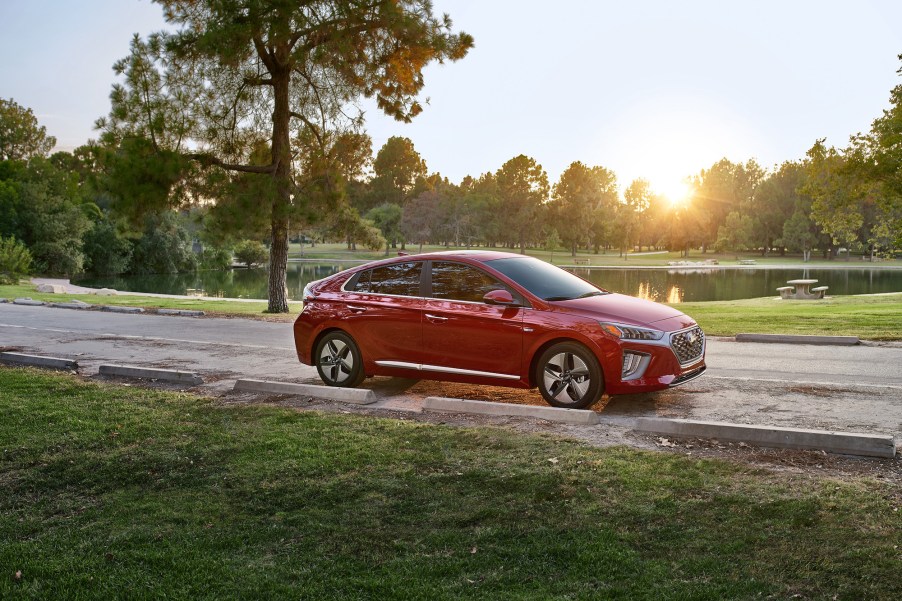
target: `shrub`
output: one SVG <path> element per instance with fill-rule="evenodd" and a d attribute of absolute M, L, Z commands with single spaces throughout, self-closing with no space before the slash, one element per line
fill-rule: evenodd
<path fill-rule="evenodd" d="M 7 238 L 0 237 L 0 284 L 17 284 L 20 277 L 27 275 L 32 261 L 32 256 L 26 246 L 11 236 Z"/>
<path fill-rule="evenodd" d="M 223 247 L 215 247 L 205 246 L 200 256 L 200 262 L 201 268 L 209 270 L 224 270 L 230 268 L 232 264 L 232 253 L 231 249 Z"/>
<path fill-rule="evenodd" d="M 236 260 L 240 263 L 244 263 L 248 268 L 255 264 L 260 264 L 265 263 L 268 258 L 268 251 L 262 243 L 252 240 L 244 240 L 237 244 L 234 251 Z"/>
<path fill-rule="evenodd" d="M 94 223 L 93 228 L 84 236 L 84 252 L 86 256 L 86 270 L 95 274 L 116 275 L 126 272 L 129 267 L 133 250 L 132 244 L 117 231 L 115 224 L 107 219 L 103 219 Z"/>

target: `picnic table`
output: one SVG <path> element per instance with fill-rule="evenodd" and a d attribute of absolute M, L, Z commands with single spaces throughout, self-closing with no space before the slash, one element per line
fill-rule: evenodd
<path fill-rule="evenodd" d="M 798 279 L 787 281 L 788 286 L 776 288 L 780 294 L 782 299 L 813 300 L 824 298 L 825 293 L 828 288 L 827 286 L 813 287 L 813 285 L 818 283 L 818 280 L 812 279 Z"/>

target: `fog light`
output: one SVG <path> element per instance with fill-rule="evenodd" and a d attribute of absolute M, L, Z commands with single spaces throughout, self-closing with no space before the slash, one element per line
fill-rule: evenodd
<path fill-rule="evenodd" d="M 640 378 L 644 373 L 650 359 L 650 355 L 632 351 L 624 351 L 623 356 L 622 371 L 621 380 L 631 380 Z"/>

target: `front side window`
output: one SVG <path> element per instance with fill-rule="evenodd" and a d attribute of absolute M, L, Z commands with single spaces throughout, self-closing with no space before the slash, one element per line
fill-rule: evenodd
<path fill-rule="evenodd" d="M 355 287 L 355 291 L 368 292 L 376 294 L 386 294 L 402 296 L 420 296 L 420 282 L 422 263 L 400 263 L 378 267 L 361 274 Z"/>
<path fill-rule="evenodd" d="M 465 264 L 450 262 L 433 261 L 432 266 L 432 289 L 431 298 L 476 302 L 483 302 L 484 295 L 494 290 L 507 289 L 502 283 L 480 270 Z"/>

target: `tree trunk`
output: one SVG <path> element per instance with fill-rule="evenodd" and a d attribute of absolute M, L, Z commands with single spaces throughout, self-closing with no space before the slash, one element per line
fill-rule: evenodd
<path fill-rule="evenodd" d="M 571 255 L 574 259 L 576 257 L 577 245 L 575 241 L 574 241 L 571 246 Z"/>
<path fill-rule="evenodd" d="M 276 166 L 273 176 L 276 192 L 272 200 L 271 224 L 272 242 L 270 253 L 269 294 L 268 313 L 288 313 L 286 270 L 287 272 L 289 211 L 291 204 L 291 166 L 289 89 L 290 71 L 283 69 L 281 73 L 273 73 L 274 112 L 273 117 L 272 158 Z"/>
<path fill-rule="evenodd" d="M 272 241 L 270 250 L 269 297 L 268 313 L 283 313 L 288 312 L 286 275 L 288 250 L 288 222 L 287 218 L 280 220 L 274 218 L 271 225 Z"/>

